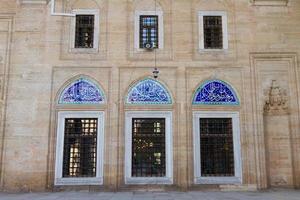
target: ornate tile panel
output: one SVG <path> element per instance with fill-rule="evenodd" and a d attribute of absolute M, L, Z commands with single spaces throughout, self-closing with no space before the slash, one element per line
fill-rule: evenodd
<path fill-rule="evenodd" d="M 150 78 L 145 78 L 147 79 L 142 80 L 136 84 L 132 87 L 130 89 L 127 96 L 126 100 L 126 104 L 172 104 L 172 99 L 167 89 L 159 82 L 155 80 Z"/>
<path fill-rule="evenodd" d="M 98 85 L 92 81 L 84 78 L 79 78 L 66 87 L 61 94 L 59 100 L 59 104 L 103 104 L 105 101 L 104 94 Z"/>
<path fill-rule="evenodd" d="M 220 80 L 211 80 L 204 82 L 196 91 L 193 98 L 193 104 L 196 105 L 200 104 L 213 105 L 239 105 L 239 100 L 234 90 L 231 86 L 224 82 Z"/>

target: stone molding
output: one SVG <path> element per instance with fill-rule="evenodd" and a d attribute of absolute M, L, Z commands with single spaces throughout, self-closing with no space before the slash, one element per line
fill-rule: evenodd
<path fill-rule="evenodd" d="M 250 55 L 250 67 L 253 92 L 259 92 L 258 95 L 254 95 L 252 98 L 254 108 L 253 113 L 253 117 L 255 125 L 254 130 L 255 150 L 257 166 L 256 167 L 257 171 L 256 175 L 257 183 L 257 188 L 260 189 L 267 188 L 268 186 L 266 162 L 265 143 L 265 138 L 263 122 L 264 118 L 264 109 L 265 97 L 263 93 L 262 82 L 266 78 L 266 74 L 274 77 L 270 81 L 276 79 L 281 80 L 281 83 L 287 82 L 294 83 L 298 83 L 297 58 L 297 53 L 293 52 L 252 52 Z M 298 115 L 299 111 L 298 98 L 289 98 L 289 110 L 298 110 L 295 112 L 290 112 L 290 126 L 298 127 L 299 119 Z M 285 88 L 290 97 L 298 97 L 300 93 L 299 88 L 290 87 L 288 84 Z M 295 163 L 295 167 L 298 163 L 298 143 L 292 143 L 293 159 Z M 292 141 L 299 136 L 299 128 L 291 129 L 291 139 Z M 296 187 L 300 179 L 299 170 L 294 168 L 294 178 Z M 284 65 L 279 65 L 276 69 L 274 65 L 275 62 L 284 63 Z M 269 62 L 269 66 L 265 65 Z"/>
<path fill-rule="evenodd" d="M 264 113 L 267 114 L 275 114 L 273 115 L 280 114 L 284 114 L 288 113 L 287 98 L 286 91 L 284 90 L 278 85 L 277 80 L 272 80 L 272 83 L 270 88 L 268 92 L 268 96 L 264 106 Z"/>
<path fill-rule="evenodd" d="M 48 2 L 48 0 L 19 0 L 19 3 L 22 4 L 47 4 Z"/>
<path fill-rule="evenodd" d="M 251 3 L 256 6 L 287 6 L 288 2 L 288 0 L 251 0 Z"/>

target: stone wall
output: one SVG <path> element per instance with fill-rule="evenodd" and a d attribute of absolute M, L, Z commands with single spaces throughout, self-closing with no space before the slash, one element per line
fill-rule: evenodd
<path fill-rule="evenodd" d="M 64 2 L 57 0 L 57 11 L 68 12 L 75 8 L 93 8 L 100 9 L 100 47 L 97 53 L 76 54 L 69 51 L 71 17 L 50 16 L 50 3 L 44 0 L 27 1 L 0 0 L 0 6 L 0 109 L 1 189 L 9 191 L 42 191 L 53 188 L 57 114 L 58 110 L 80 110 L 80 107 L 59 107 L 56 103 L 57 94 L 70 79 L 82 74 L 90 76 L 100 83 L 107 96 L 107 104 L 99 109 L 106 112 L 105 139 L 104 186 L 94 187 L 75 187 L 75 189 L 105 189 L 109 190 L 134 189 L 175 189 L 184 190 L 192 188 L 200 189 L 205 186 L 193 185 L 193 158 L 192 111 L 223 110 L 238 111 L 240 115 L 242 167 L 243 184 L 239 185 L 220 185 L 220 189 L 241 190 L 261 189 L 274 185 L 273 173 L 282 175 L 290 187 L 300 187 L 300 171 L 299 76 L 299 63 L 297 59 L 300 48 L 300 1 L 296 0 L 268 1 L 264 0 L 157 0 L 157 4 L 164 13 L 164 49 L 156 52 L 139 52 L 134 49 L 134 9 L 151 10 L 155 4 L 155 0 L 72 0 Z M 174 186 L 125 186 L 124 181 L 124 113 L 128 110 L 173 110 Z M 167 107 L 154 106 L 148 107 L 143 106 L 129 107 L 124 105 L 124 99 L 130 85 L 146 76 L 151 76 L 154 65 L 160 70 L 159 80 L 167 85 L 174 99 L 174 105 Z M 210 52 L 199 52 L 198 41 L 198 14 L 199 10 L 227 10 L 229 47 L 228 51 Z M 215 106 L 191 106 L 192 96 L 197 86 L 204 81 L 213 77 L 229 82 L 239 94 L 241 105 L 237 107 Z M 289 111 L 288 117 L 264 116 L 264 106 L 273 79 L 286 91 Z M 283 150 L 278 154 L 272 152 L 278 143 Z M 272 168 L 273 162 L 279 165 L 278 172 Z M 276 132 L 274 124 L 277 128 L 286 130 Z M 87 107 L 86 110 L 95 109 Z"/>

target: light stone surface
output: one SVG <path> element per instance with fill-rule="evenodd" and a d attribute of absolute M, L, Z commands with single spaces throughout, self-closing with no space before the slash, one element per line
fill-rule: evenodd
<path fill-rule="evenodd" d="M 159 190 L 164 191 L 172 189 L 181 191 L 209 189 L 228 190 L 251 190 L 264 189 L 276 185 L 275 174 L 286 179 L 280 186 L 300 188 L 300 85 L 299 74 L 300 36 L 300 0 L 221 0 L 157 0 L 157 5 L 164 13 L 164 48 L 155 52 L 142 52 L 134 50 L 134 10 L 152 10 L 156 0 L 56 0 L 57 11 L 61 12 L 81 8 L 100 9 L 100 19 L 99 52 L 77 54 L 69 51 L 70 33 L 70 17 L 50 16 L 50 3 L 35 3 L 47 1 L 0 0 L 0 161 L 0 190 L 20 192 L 54 190 L 85 190 L 89 187 L 54 187 L 54 171 L 57 112 L 61 110 L 101 110 L 106 113 L 105 138 L 104 185 L 88 188 L 92 190 L 124 191 L 128 190 L 145 191 Z M 125 111 L 131 110 L 167 110 L 173 112 L 173 169 L 174 184 L 170 186 L 129 186 L 124 184 L 124 135 Z M 193 155 L 192 112 L 201 111 L 238 111 L 240 115 L 242 168 L 243 183 L 239 185 L 223 185 L 213 186 L 193 185 Z M 63 107 L 56 104 L 59 91 L 70 81 L 81 74 L 89 76 L 99 82 L 107 98 L 107 104 L 100 107 L 91 106 L 83 107 L 67 106 Z M 229 49 L 225 51 L 199 52 L 198 21 L 199 10 L 226 11 L 228 18 L 228 27 Z M 160 72 L 158 80 L 166 85 L 173 97 L 174 104 L 170 106 L 125 106 L 124 101 L 129 87 L 137 81 L 151 75 L 155 64 Z M 204 81 L 211 78 L 221 79 L 231 84 L 240 97 L 241 105 L 233 107 L 223 106 L 191 106 L 192 96 L 196 88 Z M 288 111 L 284 116 L 264 115 L 264 107 L 272 80 L 276 80 L 286 92 L 288 101 Z M 299 198 L 299 192 L 279 192 L 253 193 L 222 193 L 224 198 L 259 199 L 285 198 L 289 194 L 291 199 Z M 149 194 L 149 199 L 160 199 L 176 198 L 181 195 L 188 199 L 210 199 L 217 198 L 220 193 L 160 193 Z M 37 194 L 24 194 L 29 199 L 65 198 L 69 195 L 76 200 L 78 193 L 48 193 L 41 197 Z M 138 199 L 146 194 L 132 193 L 94 193 L 102 198 L 119 198 Z M 2 193 L 0 199 L 24 199 L 23 196 Z"/>
<path fill-rule="evenodd" d="M 282 190 L 276 191 L 251 192 L 221 192 L 217 191 L 197 192 L 119 192 L 115 193 L 105 192 L 70 192 L 48 193 L 25 193 L 21 194 L 5 193 L 0 193 L 0 200 L 62 200 L 66 199 L 71 200 L 80 200 L 84 199 L 91 200 L 152 200 L 215 200 L 219 199 L 232 200 L 261 200 L 259 199 L 268 200 L 279 200 L 283 199 L 294 200 L 299 200 L 300 191 L 291 190 Z"/>

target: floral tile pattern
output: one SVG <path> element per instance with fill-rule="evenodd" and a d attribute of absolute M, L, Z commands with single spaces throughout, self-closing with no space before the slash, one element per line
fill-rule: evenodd
<path fill-rule="evenodd" d="M 97 84 L 93 82 L 90 80 L 83 78 L 79 78 L 66 87 L 61 94 L 59 100 L 59 104 L 100 104 L 104 103 L 105 99 L 102 91 Z"/>
<path fill-rule="evenodd" d="M 231 86 L 224 82 L 220 80 L 211 80 L 207 81 L 198 88 L 195 93 L 193 100 L 193 104 L 198 104 L 217 105 L 239 105 L 239 100 L 235 92 Z"/>
<path fill-rule="evenodd" d="M 150 78 L 147 78 L 143 80 L 134 85 L 129 91 L 126 101 L 127 104 L 172 104 L 172 99 L 168 91 L 162 84 L 155 80 Z"/>

